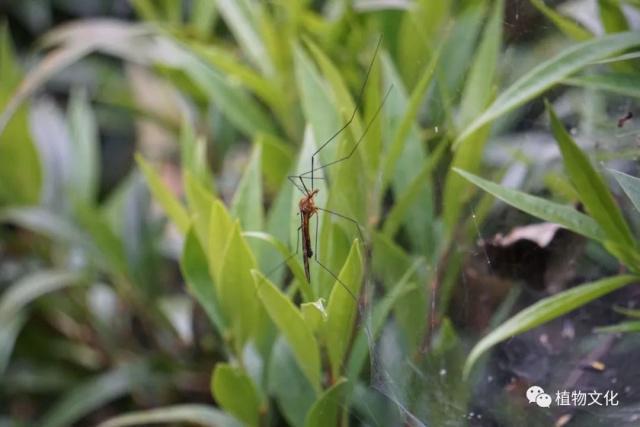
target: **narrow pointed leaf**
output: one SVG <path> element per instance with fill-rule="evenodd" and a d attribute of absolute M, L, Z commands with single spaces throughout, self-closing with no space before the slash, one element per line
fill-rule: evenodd
<path fill-rule="evenodd" d="M 502 92 L 494 102 L 459 134 L 455 142 L 455 146 L 470 134 L 486 124 L 526 103 L 572 74 L 592 63 L 606 58 L 621 51 L 640 45 L 640 32 L 626 32 L 606 36 L 584 42 L 564 50 L 553 58 L 539 65 L 523 76 Z"/>
<path fill-rule="evenodd" d="M 619 171 L 609 170 L 614 176 L 619 184 L 622 188 L 631 201 L 638 212 L 640 212 L 640 178 L 634 177 Z"/>
<path fill-rule="evenodd" d="M 455 171 L 479 187 L 507 203 L 529 214 L 541 219 L 561 225 L 572 231 L 598 241 L 604 241 L 606 237 L 604 230 L 590 217 L 581 213 L 572 207 L 553 202 L 512 189 L 508 188 L 484 179 L 456 168 Z"/>
<path fill-rule="evenodd" d="M 546 298 L 530 306 L 503 323 L 478 342 L 471 351 L 465 363 L 464 376 L 468 377 L 472 367 L 481 355 L 494 345 L 513 336 L 517 335 L 556 318 L 588 303 L 593 300 L 638 280 L 636 276 L 625 275 L 608 278 L 587 284 L 581 285 L 574 288 Z"/>
<path fill-rule="evenodd" d="M 587 40 L 593 37 L 591 33 L 579 24 L 568 17 L 564 16 L 545 4 L 544 0 L 530 0 L 532 4 L 552 22 L 561 31 L 567 36 L 576 41 L 582 41 Z"/>
<path fill-rule="evenodd" d="M 348 383 L 345 379 L 341 378 L 330 388 L 323 393 L 314 404 L 310 410 L 305 420 L 304 427 L 316 427 L 335 426 L 340 425 L 340 420 L 341 410 L 346 410 L 345 404 L 346 402 L 346 395 L 348 388 Z"/>
<path fill-rule="evenodd" d="M 190 291 L 203 308 L 214 326 L 224 335 L 227 325 L 220 308 L 218 298 L 214 284 L 210 274 L 207 257 L 202 248 L 194 229 L 190 229 L 187 235 L 185 242 L 182 256 L 180 262 L 181 269 L 187 285 Z"/>
<path fill-rule="evenodd" d="M 98 427 L 137 427 L 143 425 L 160 425 L 164 424 L 177 425 L 196 425 L 206 427 L 240 427 L 240 424 L 228 415 L 211 405 L 197 404 L 179 404 L 146 410 L 131 412 L 111 418 L 99 424 Z"/>
<path fill-rule="evenodd" d="M 547 108 L 550 116 L 552 131 L 561 151 L 565 167 L 570 179 L 587 211 L 606 233 L 610 240 L 632 247 L 635 245 L 634 240 L 628 225 L 624 219 L 621 212 L 603 179 L 593 166 L 587 156 L 577 145 L 557 117 L 551 106 L 547 103 Z"/>
<path fill-rule="evenodd" d="M 248 426 L 255 427 L 259 425 L 261 406 L 259 395 L 253 383 L 247 374 L 241 369 L 225 363 L 218 363 L 215 368 L 212 377 L 211 387 L 213 396 L 221 407 Z"/>
<path fill-rule="evenodd" d="M 591 74 L 571 77 L 563 80 L 561 83 L 581 87 L 607 91 L 625 96 L 640 98 L 640 76 L 636 73 L 605 73 L 603 74 Z"/>
<path fill-rule="evenodd" d="M 361 288 L 363 277 L 363 263 L 358 240 L 354 240 L 348 256 L 338 276 L 339 280 L 334 282 L 327 307 L 326 341 L 333 377 L 338 377 L 348 350 L 358 312 L 358 303 L 357 299 Z"/>
<path fill-rule="evenodd" d="M 146 162 L 142 156 L 136 154 L 136 159 L 153 195 L 155 199 L 162 207 L 169 218 L 177 227 L 182 234 L 186 233 L 190 224 L 190 220 L 187 212 L 185 208 L 175 196 L 171 192 L 169 188 L 163 183 L 161 178 L 155 170 Z"/>
<path fill-rule="evenodd" d="M 258 271 L 253 271 L 253 276 L 258 295 L 265 309 L 284 337 L 291 348 L 298 364 L 314 388 L 319 390 L 320 382 L 320 357 L 318 345 L 313 334 L 307 325 L 301 313 L 290 300 L 274 285 Z"/>

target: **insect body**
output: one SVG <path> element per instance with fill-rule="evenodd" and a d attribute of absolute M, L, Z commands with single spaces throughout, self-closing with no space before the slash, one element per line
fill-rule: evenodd
<path fill-rule="evenodd" d="M 299 202 L 299 212 L 301 219 L 301 224 L 303 251 L 303 255 L 305 274 L 308 281 L 310 281 L 309 259 L 313 256 L 313 251 L 311 247 L 311 241 L 309 227 L 310 220 L 313 215 L 317 213 L 318 209 L 315 204 L 314 197 L 319 191 L 319 189 L 315 189 L 310 192 L 307 189 L 305 196 L 302 197 Z"/>

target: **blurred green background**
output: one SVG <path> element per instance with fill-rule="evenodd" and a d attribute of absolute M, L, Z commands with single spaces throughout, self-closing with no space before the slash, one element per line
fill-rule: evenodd
<path fill-rule="evenodd" d="M 504 0 L 303 0 L 123 0 L 117 1 L 35 0 L 0 2 L 0 426 L 173 425 L 236 426 L 389 426 L 636 425 L 640 415 L 640 369 L 632 363 L 637 352 L 640 252 L 637 239 L 640 192 L 637 163 L 640 148 L 635 117 L 640 90 L 638 61 L 640 2 L 633 0 L 574 1 Z M 315 167 L 348 157 L 315 173 L 316 205 L 343 215 L 316 214 L 311 225 L 312 240 L 320 265 L 312 259 L 310 284 L 303 275 L 301 255 L 295 257 L 300 191 L 286 178 L 310 171 L 311 155 L 321 146 Z M 552 394 L 559 390 L 615 391 L 620 406 L 540 408 L 527 402 L 525 391 L 534 384 Z M 347 122 L 338 137 L 322 145 Z"/>

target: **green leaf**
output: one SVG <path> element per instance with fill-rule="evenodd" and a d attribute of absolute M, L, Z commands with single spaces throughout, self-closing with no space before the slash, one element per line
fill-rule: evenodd
<path fill-rule="evenodd" d="M 254 99 L 239 85 L 233 81 L 232 77 L 215 70 L 196 57 L 186 53 L 176 61 L 179 69 L 183 70 L 208 98 L 212 102 L 216 105 L 230 122 L 247 135 L 253 136 L 259 133 L 275 133 L 275 129 L 270 118 L 259 103 Z"/>
<path fill-rule="evenodd" d="M 553 22 L 560 31 L 570 38 L 576 41 L 584 41 L 594 37 L 591 33 L 579 24 L 571 19 L 562 15 L 546 5 L 543 0 L 531 0 L 532 4 L 551 21 Z"/>
<path fill-rule="evenodd" d="M 616 313 L 619 313 L 624 315 L 627 316 L 640 319 L 640 310 L 638 309 L 630 309 L 622 307 L 614 306 L 613 309 Z"/>
<path fill-rule="evenodd" d="M 285 260 L 287 265 L 295 277 L 301 285 L 302 294 L 305 301 L 314 301 L 314 294 L 307 280 L 302 266 L 300 262 L 300 257 L 294 257 L 285 244 L 278 240 L 273 236 L 267 233 L 261 232 L 245 232 L 242 234 L 246 237 L 259 239 L 269 243 L 280 253 Z"/>
<path fill-rule="evenodd" d="M 183 235 L 187 232 L 190 225 L 190 220 L 187 212 L 185 208 L 171 192 L 169 188 L 163 183 L 161 178 L 155 170 L 146 162 L 142 156 L 138 154 L 136 160 L 148 184 L 152 194 L 156 200 L 162 207 L 169 218 Z"/>
<path fill-rule="evenodd" d="M 66 427 L 74 424 L 83 417 L 112 401 L 124 396 L 132 390 L 134 386 L 139 387 L 149 383 L 153 377 L 143 362 L 119 367 L 98 376 L 94 377 L 79 385 L 74 387 L 57 400 L 36 425 L 44 427 Z"/>
<path fill-rule="evenodd" d="M 215 199 L 212 193 L 196 178 L 188 171 L 185 171 L 183 177 L 186 199 L 193 226 L 202 245 L 208 245 L 209 235 L 209 222 L 211 218 L 211 212 Z"/>
<path fill-rule="evenodd" d="M 12 317 L 3 319 L 0 325 L 0 377 L 3 377 L 7 366 L 11 357 L 16 340 L 23 326 L 30 317 L 24 312 L 13 315 Z M 1 319 L 4 316 L 0 316 Z"/>
<path fill-rule="evenodd" d="M 305 417 L 316 399 L 316 393 L 306 376 L 300 369 L 294 356 L 284 337 L 281 334 L 275 342 L 269 361 L 268 374 L 268 395 L 273 396 L 282 414 L 290 426 L 303 427 Z"/>
<path fill-rule="evenodd" d="M 418 201 L 408 209 L 403 225 L 406 229 L 407 235 L 411 242 L 412 247 L 421 252 L 429 252 L 434 243 L 429 239 L 424 239 L 423 236 L 431 234 L 434 220 L 432 186 L 424 185 L 418 195 Z M 420 137 L 417 124 L 413 123 L 405 141 L 403 150 L 391 178 L 391 186 L 394 193 L 401 193 L 409 186 L 413 178 L 418 174 L 426 159 L 424 145 Z M 385 85 L 393 85 L 393 89 L 389 95 L 383 109 L 386 115 L 385 121 L 390 124 L 386 126 L 387 132 L 393 134 L 408 107 L 407 93 L 390 56 L 384 52 L 380 54 Z"/>
<path fill-rule="evenodd" d="M 221 407 L 244 423 L 249 426 L 258 426 L 260 421 L 261 405 L 259 394 L 249 376 L 241 369 L 225 363 L 217 363 L 214 369 L 211 386 L 213 396 Z"/>
<path fill-rule="evenodd" d="M 208 0 L 194 0 L 192 3 L 192 10 L 190 16 L 190 22 L 198 36 L 204 39 L 208 38 L 212 34 L 217 15 L 217 9 L 216 2 Z"/>
<path fill-rule="evenodd" d="M 311 302 L 301 304 L 300 308 L 305 322 L 310 329 L 314 334 L 321 333 L 322 329 L 327 318 L 327 314 L 324 305 L 324 299 L 318 299 L 318 300 Z"/>
<path fill-rule="evenodd" d="M 552 130 L 563 157 L 565 167 L 570 179 L 587 211 L 607 234 L 610 240 L 629 247 L 634 247 L 635 243 L 632 234 L 615 201 L 602 178 L 592 165 L 587 156 L 576 144 L 557 117 L 551 106 L 547 102 L 547 108 L 550 117 Z"/>
<path fill-rule="evenodd" d="M 0 25 L 0 108 L 3 112 L 0 121 L 0 206 L 4 204 L 34 204 L 38 202 L 40 195 L 43 177 L 42 167 L 37 149 L 32 140 L 29 128 L 28 112 L 26 106 L 19 107 L 21 103 L 13 101 L 12 92 L 17 91 L 22 75 L 15 57 L 7 23 L 3 21 Z"/>
<path fill-rule="evenodd" d="M 580 43 L 570 48 L 564 50 L 553 58 L 539 65 L 527 73 L 502 92 L 494 102 L 459 134 L 454 144 L 456 146 L 473 132 L 504 114 L 514 110 L 572 74 L 593 62 L 604 59 L 616 53 L 635 46 L 640 45 L 640 35 L 636 32 L 626 32 L 606 36 Z"/>
<path fill-rule="evenodd" d="M 433 79 L 436 68 L 439 62 L 442 45 L 432 56 L 421 75 L 409 99 L 405 110 L 400 122 L 395 131 L 391 145 L 387 148 L 382 177 L 383 189 L 389 183 L 394 175 L 410 132 L 415 125 L 418 113 Z"/>
<path fill-rule="evenodd" d="M 577 287 L 543 299 L 523 310 L 503 323 L 478 342 L 471 351 L 465 363 L 463 376 L 468 377 L 472 367 L 481 355 L 494 345 L 515 335 L 519 334 L 558 317 L 584 305 L 593 300 L 618 289 L 638 279 L 636 276 L 624 275 L 604 279 Z"/>
<path fill-rule="evenodd" d="M 257 231 L 263 229 L 264 224 L 263 203 L 261 162 L 262 164 L 262 148 L 260 144 L 255 144 L 249 161 L 235 193 L 231 205 L 231 213 L 234 217 L 239 218 L 240 223 L 245 230 Z"/>
<path fill-rule="evenodd" d="M 252 271 L 258 295 L 265 309 L 284 337 L 291 348 L 298 364 L 314 388 L 319 391 L 320 383 L 320 355 L 318 345 L 313 334 L 307 325 L 301 313 L 289 299 L 274 285 L 258 271 Z"/>
<path fill-rule="evenodd" d="M 620 5 L 618 0 L 598 0 L 598 3 L 600 15 L 600 19 L 607 33 L 616 33 L 630 30 L 629 29 L 629 25 Z"/>
<path fill-rule="evenodd" d="M 190 291 L 206 312 L 213 324 L 223 335 L 228 326 L 222 315 L 215 287 L 210 275 L 207 258 L 197 237 L 193 229 L 190 229 L 187 234 L 180 262 L 180 266 L 187 285 Z"/>
<path fill-rule="evenodd" d="M 579 212 L 571 206 L 563 205 L 553 202 L 493 183 L 459 169 L 454 169 L 458 173 L 474 184 L 503 201 L 529 214 L 541 219 L 561 225 L 572 231 L 597 241 L 604 241 L 606 237 L 604 230 L 592 218 Z"/>
<path fill-rule="evenodd" d="M 46 55 L 25 77 L 15 89 L 13 93 L 7 91 L 1 90 L 3 96 L 9 93 L 11 93 L 11 97 L 0 102 L 3 108 L 2 114 L 0 116 L 0 135 L 5 135 L 6 128 L 13 115 L 19 113 L 21 104 L 39 87 L 54 75 L 63 69 L 82 58 L 87 54 L 95 47 L 90 41 L 86 43 L 76 43 L 53 50 Z M 3 37 L 1 52 L 2 64 L 8 64 L 7 58 L 12 58 L 10 44 L 8 38 Z M 0 74 L 4 76 L 5 74 L 4 70 L 0 70 Z"/>
<path fill-rule="evenodd" d="M 0 302 L 0 325 L 5 323 L 15 316 L 27 305 L 43 295 L 62 289 L 69 286 L 84 283 L 83 276 L 78 273 L 64 270 L 44 270 L 26 276 L 11 285 L 2 295 Z"/>
<path fill-rule="evenodd" d="M 607 91 L 625 96 L 640 98 L 640 76 L 635 73 L 607 73 L 605 74 L 592 74 L 572 77 L 562 80 L 562 84 Z"/>
<path fill-rule="evenodd" d="M 258 71 L 250 67 L 239 58 L 234 51 L 230 51 L 224 48 L 210 45 L 211 44 L 190 44 L 191 48 L 216 69 L 232 77 L 265 103 L 271 107 L 281 120 L 286 120 L 287 108 L 285 100 L 278 89 L 276 82 L 266 77 L 261 76 Z"/>
<path fill-rule="evenodd" d="M 625 333 L 636 332 L 634 333 L 640 332 L 640 321 L 627 321 L 614 325 L 601 327 L 597 327 L 593 330 L 598 333 Z"/>
<path fill-rule="evenodd" d="M 340 113 L 340 117 L 346 122 L 351 116 L 356 107 L 356 104 L 351 96 L 348 88 L 340 71 L 325 53 L 310 38 L 305 38 L 304 41 L 309 50 L 320 67 L 323 75 L 327 78 L 337 102 L 337 108 Z M 363 131 L 362 123 L 358 114 L 356 114 L 352 122 L 349 126 L 350 131 L 356 139 Z"/>
<path fill-rule="evenodd" d="M 640 178 L 634 177 L 625 173 L 613 170 L 609 170 L 614 176 L 619 184 L 622 188 L 633 204 L 636 209 L 640 212 Z"/>
<path fill-rule="evenodd" d="M 341 409 L 345 411 L 344 404 L 346 401 L 346 395 L 349 388 L 348 383 L 344 378 L 340 378 L 328 389 L 319 397 L 310 410 L 305 420 L 304 427 L 315 427 L 336 426 L 341 424 L 339 418 Z"/>
<path fill-rule="evenodd" d="M 215 407 L 210 405 L 198 404 L 180 404 L 132 412 L 117 416 L 109 419 L 99 424 L 98 427 L 133 427 L 153 424 L 190 425 L 192 424 L 205 427 L 238 427 L 241 425 L 232 418 Z"/>
<path fill-rule="evenodd" d="M 407 187 L 400 193 L 386 216 L 383 226 L 383 233 L 388 237 L 392 238 L 401 226 L 406 216 L 407 211 L 416 203 L 425 184 L 431 180 L 431 175 L 435 167 L 437 167 L 442 157 L 446 152 L 449 145 L 442 141 L 423 164 L 420 170 L 413 178 Z"/>
<path fill-rule="evenodd" d="M 463 94 L 460 103 L 461 107 L 460 118 L 460 123 L 468 123 L 486 107 L 492 95 L 495 78 L 496 70 L 498 63 L 502 41 L 502 30 L 504 1 L 500 0 L 495 2 L 492 13 L 486 25 L 470 70 L 466 80 Z"/>
<path fill-rule="evenodd" d="M 227 244 L 221 261 L 220 280 L 216 282 L 218 297 L 226 319 L 228 319 L 234 335 L 236 351 L 240 354 L 244 345 L 258 330 L 258 322 L 260 318 L 259 303 L 255 290 L 251 270 L 257 268 L 256 260 L 247 243 L 241 234 L 239 223 L 236 221 L 229 235 Z"/>
<path fill-rule="evenodd" d="M 327 307 L 326 344 L 333 378 L 339 377 L 343 362 L 348 350 L 353 332 L 353 328 L 358 314 L 358 304 L 357 297 L 360 293 L 363 277 L 363 262 L 358 239 L 353 242 L 348 256 L 338 276 L 338 280 L 334 283 Z"/>
<path fill-rule="evenodd" d="M 132 0 L 132 4 L 136 12 L 143 20 L 155 22 L 161 21 L 160 11 L 159 8 L 156 8 L 151 0 Z"/>
<path fill-rule="evenodd" d="M 273 70 L 273 66 L 263 43 L 261 35 L 258 31 L 255 17 L 253 15 L 259 7 L 244 0 L 217 0 L 217 6 L 219 11 L 228 27 L 238 42 L 245 54 L 253 63 L 253 65 L 261 69 L 263 74 L 270 75 Z"/>
<path fill-rule="evenodd" d="M 100 169 L 98 132 L 95 118 L 85 90 L 77 90 L 72 92 L 68 115 L 68 119 L 73 149 L 73 166 L 71 184 L 75 198 L 89 204 L 94 203 L 97 194 Z"/>
<path fill-rule="evenodd" d="M 223 257 L 233 225 L 233 221 L 226 208 L 220 200 L 215 199 L 211 209 L 211 216 L 209 223 L 207 250 L 210 270 L 214 279 L 214 283 L 220 284 L 220 273 L 223 262 Z"/>
<path fill-rule="evenodd" d="M 262 146 L 263 157 L 262 160 L 262 167 L 266 188 L 279 188 L 287 176 L 288 171 L 290 170 L 293 163 L 294 157 L 293 151 L 291 147 L 279 139 L 272 135 L 259 135 L 256 142 Z"/>
<path fill-rule="evenodd" d="M 421 261 L 417 261 L 409 268 L 398 282 L 394 284 L 392 289 L 384 295 L 383 299 L 375 305 L 371 318 L 371 330 L 367 333 L 363 328 L 359 331 L 350 354 L 347 372 L 350 379 L 356 379 L 363 367 L 368 353 L 373 345 L 369 340 L 375 341 L 379 335 L 391 311 L 400 298 L 406 295 L 410 292 L 416 289 L 415 284 L 411 282 L 412 277 Z M 370 353 L 368 357 L 374 357 Z"/>
<path fill-rule="evenodd" d="M 340 127 L 339 117 L 326 85 L 302 48 L 296 44 L 294 52 L 294 68 L 298 90 L 301 95 L 302 110 L 307 121 L 311 126 L 316 144 L 320 144 L 328 140 Z M 335 158 L 336 144 L 330 144 L 322 152 L 322 159 L 329 161 Z M 301 172 L 305 172 L 311 169 L 310 156 L 303 159 L 309 162 Z"/>
<path fill-rule="evenodd" d="M 494 84 L 502 40 L 502 27 L 504 2 L 495 2 L 493 11 L 486 25 L 470 71 L 468 75 L 461 102 L 461 110 L 458 123 L 468 123 L 482 111 L 489 103 L 494 95 Z M 451 235 L 456 227 L 461 214 L 471 192 L 467 182 L 450 168 L 447 172 L 445 181 L 443 205 L 443 217 L 446 231 Z M 484 148 L 490 133 L 490 126 L 486 125 L 471 133 L 460 147 L 453 154 L 452 166 L 472 172 L 478 171 L 482 161 Z"/>
<path fill-rule="evenodd" d="M 184 173 L 190 174 L 205 189 L 210 192 L 214 191 L 213 177 L 209 169 L 207 154 L 207 143 L 203 136 L 196 136 L 190 123 L 185 118 L 181 124 L 180 134 L 181 162 Z"/>

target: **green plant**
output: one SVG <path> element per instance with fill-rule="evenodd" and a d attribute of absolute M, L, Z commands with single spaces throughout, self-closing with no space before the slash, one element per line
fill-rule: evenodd
<path fill-rule="evenodd" d="M 475 406 L 473 382 L 461 379 L 470 329 L 448 319 L 462 308 L 452 304 L 453 294 L 464 285 L 468 254 L 482 228 L 491 226 L 492 194 L 531 214 L 560 224 L 602 244 L 633 273 L 583 285 L 541 301 L 502 324 L 478 343 L 467 360 L 466 373 L 488 347 L 635 280 L 636 241 L 598 174 L 552 114 L 552 124 L 572 184 L 560 177 L 554 183 L 581 201 L 588 212 L 499 186 L 476 176 L 485 169 L 500 176 L 509 165 L 491 164 L 484 155 L 507 150 L 496 138 L 525 121 L 523 106 L 538 102 L 541 94 L 563 85 L 569 94 L 586 94 L 604 105 L 610 93 L 638 96 L 634 59 L 640 39 L 628 26 L 617 2 L 599 1 L 602 25 L 610 35 L 597 36 L 539 1 L 532 1 L 571 41 L 545 34 L 538 41 L 540 50 L 514 44 L 516 59 L 506 57 L 503 21 L 511 1 L 417 1 L 390 11 L 368 3 L 227 0 L 182 2 L 137 0 L 131 2 L 140 20 L 88 19 L 57 27 L 43 36 L 33 67 L 22 77 L 11 52 L 7 29 L 3 30 L 0 69 L 0 148 L 18 153 L 0 157 L 0 220 L 31 232 L 28 257 L 39 263 L 33 274 L 13 283 L 0 299 L 1 338 L 0 364 L 12 385 L 0 395 L 15 400 L 28 387 L 21 383 L 21 362 L 33 362 L 40 374 L 47 365 L 58 375 L 43 395 L 62 395 L 45 413 L 40 398 L 33 418 L 50 427 L 95 421 L 111 427 L 154 422 L 189 422 L 207 425 L 335 425 L 423 423 L 442 425 L 464 419 Z M 353 123 L 321 156 L 325 163 L 348 151 L 369 124 L 371 128 L 352 158 L 326 170 L 328 180 L 319 182 L 319 204 L 357 219 L 363 228 L 364 243 L 353 224 L 320 215 L 318 254 L 341 282 L 316 267 L 308 284 L 298 258 L 290 256 L 297 239 L 296 194 L 286 175 L 308 171 L 310 154 L 351 116 L 373 45 L 382 33 L 385 39 Z M 26 112 L 42 102 L 37 95 L 62 75 L 86 66 L 98 77 L 86 90 L 72 89 L 66 117 L 37 121 L 41 134 L 73 145 L 69 171 L 40 204 L 47 170 L 58 166 L 26 132 Z M 139 154 L 128 178 L 99 195 L 99 171 L 114 166 L 98 156 L 98 131 L 124 138 Z M 39 318 L 55 329 L 62 355 L 52 363 L 28 338 L 47 334 L 37 327 Z M 109 324 L 85 301 L 103 290 L 118 302 L 117 325 Z M 170 221 L 166 224 L 150 211 L 140 176 Z M 90 339 L 64 334 L 64 321 L 89 325 Z M 616 174 L 634 204 L 638 202 L 633 178 Z M 605 113 L 573 109 L 583 122 L 596 128 L 591 117 Z M 106 406 L 118 413 L 137 411 L 105 420 L 95 409 Z M 11 228 L 1 229 L 12 248 L 19 239 Z M 508 301 L 491 317 L 495 324 L 511 307 Z M 475 200 L 474 184 L 489 192 Z M 508 401 L 504 411 L 518 411 L 518 402 Z M 77 252 L 84 254 L 80 266 L 73 263 Z M 285 260 L 289 271 L 272 268 Z M 355 302 L 340 282 L 360 297 Z M 381 103 L 386 89 L 393 86 L 387 102 Z"/>

